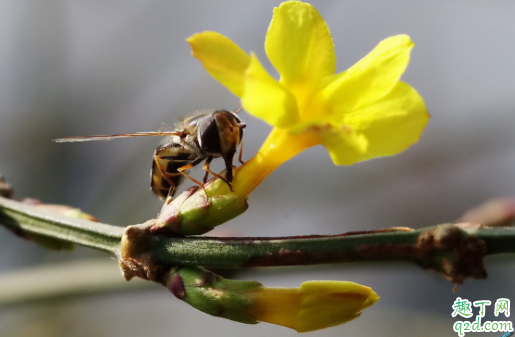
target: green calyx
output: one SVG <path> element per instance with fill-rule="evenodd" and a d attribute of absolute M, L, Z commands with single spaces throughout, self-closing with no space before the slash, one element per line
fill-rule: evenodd
<path fill-rule="evenodd" d="M 260 322 L 247 314 L 244 310 L 253 306 L 253 302 L 249 299 L 240 293 L 262 287 L 261 283 L 253 281 L 228 280 L 199 267 L 181 267 L 171 271 L 164 279 L 162 283 L 166 287 L 178 298 L 203 312 L 213 316 L 222 317 L 235 321 L 248 324 L 256 324 Z"/>
<path fill-rule="evenodd" d="M 151 230 L 158 231 L 171 232 L 175 234 L 190 235 L 198 235 L 203 234 L 211 230 L 215 227 L 228 221 L 236 217 L 246 211 L 248 207 L 246 199 L 238 196 L 232 192 L 228 193 L 221 193 L 224 189 L 226 183 L 221 179 L 217 179 L 206 184 L 204 188 L 193 187 L 187 190 L 173 200 L 167 199 L 158 217 L 155 225 Z"/>

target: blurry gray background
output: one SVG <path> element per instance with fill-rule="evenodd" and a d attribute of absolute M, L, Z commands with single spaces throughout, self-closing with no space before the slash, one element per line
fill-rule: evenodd
<path fill-rule="evenodd" d="M 171 125 L 181 116 L 205 108 L 238 109 L 240 101 L 209 76 L 198 61 L 192 57 L 185 39 L 198 31 L 213 30 L 228 36 L 246 51 L 255 51 L 272 73 L 262 46 L 276 1 L 214 1 L 128 0 L 60 1 L 0 0 L 0 171 L 15 188 L 15 197 L 34 197 L 47 203 L 68 204 L 95 215 L 103 222 L 119 225 L 137 224 L 156 215 L 161 203 L 148 189 L 151 156 L 158 138 L 118 140 L 106 143 L 54 144 L 50 139 L 76 135 L 109 134 L 156 130 L 162 121 Z M 413 85 L 424 97 L 432 118 L 420 142 L 401 155 L 373 160 L 348 167 L 334 167 L 326 151 L 319 146 L 301 154 L 273 173 L 250 197 L 250 208 L 244 215 L 223 226 L 237 235 L 268 236 L 311 234 L 334 234 L 347 231 L 395 226 L 423 227 L 457 219 L 465 210 L 490 198 L 515 194 L 515 63 L 515 1 L 421 1 L 381 0 L 335 1 L 312 1 L 328 23 L 335 41 L 339 72 L 354 64 L 386 36 L 408 33 L 417 44 L 404 80 Z M 457 336 L 452 330 L 451 306 L 456 296 L 476 300 L 495 300 L 500 297 L 515 299 L 513 285 L 515 260 L 501 257 L 486 259 L 489 277 L 486 281 L 468 280 L 455 295 L 451 284 L 440 277 L 408 264 L 339 265 L 275 270 L 246 270 L 233 277 L 258 280 L 269 286 L 296 286 L 309 279 L 350 280 L 370 286 L 381 296 L 381 301 L 363 313 L 362 317 L 346 325 L 309 334 L 319 336 Z M 175 299 L 158 285 L 144 291 L 86 296 L 0 307 L 0 336 L 241 336 L 295 336 L 295 331 L 267 324 L 249 326 L 207 316 Z M 75 254 L 49 252 L 0 229 L 0 271 L 83 258 L 104 257 L 102 253 L 80 247 Z M 243 112 L 246 124 L 244 160 L 255 154 L 271 127 Z M 474 334 L 496 336 L 503 333 Z"/>

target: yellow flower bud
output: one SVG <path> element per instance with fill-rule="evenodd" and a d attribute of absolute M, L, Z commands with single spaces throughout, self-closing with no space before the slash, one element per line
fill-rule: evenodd
<path fill-rule="evenodd" d="M 379 300 L 379 296 L 370 288 L 353 282 L 343 281 L 310 281 L 302 283 L 300 288 L 257 288 L 242 294 L 253 301 L 253 306 L 245 310 L 250 316 L 258 320 L 291 328 L 299 332 L 305 332 L 322 329 L 346 323 L 360 316 L 362 311 Z"/>

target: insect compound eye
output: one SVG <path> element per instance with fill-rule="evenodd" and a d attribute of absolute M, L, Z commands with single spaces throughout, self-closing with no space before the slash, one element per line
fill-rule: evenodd
<path fill-rule="evenodd" d="M 198 138 L 199 144 L 203 151 L 211 155 L 216 156 L 221 156 L 221 145 L 220 136 L 216 120 L 213 113 L 201 119 L 198 124 Z"/>
<path fill-rule="evenodd" d="M 246 126 L 246 124 L 242 122 L 238 122 L 237 125 L 238 129 L 239 127 L 240 137 L 240 142 L 243 137 L 243 130 Z"/>
<path fill-rule="evenodd" d="M 242 135 L 241 122 L 237 115 L 231 112 L 224 110 L 219 110 L 213 114 L 219 131 L 221 150 L 220 154 L 224 159 L 232 161 L 232 160 L 237 148 L 241 141 Z"/>
<path fill-rule="evenodd" d="M 222 110 L 218 112 L 220 117 L 216 119 L 218 120 L 219 125 L 223 123 L 230 132 L 237 137 L 239 133 L 239 140 L 235 141 L 237 146 L 243 137 L 243 129 L 247 126 L 241 120 L 237 114 L 229 111 Z"/>
<path fill-rule="evenodd" d="M 233 112 L 226 111 L 225 113 L 227 113 L 228 117 L 229 120 L 230 118 L 234 128 L 239 128 L 240 142 L 243 137 L 243 130 L 246 126 L 246 124 L 242 122 L 238 115 L 237 115 Z M 233 132 L 233 130 L 230 131 Z"/>

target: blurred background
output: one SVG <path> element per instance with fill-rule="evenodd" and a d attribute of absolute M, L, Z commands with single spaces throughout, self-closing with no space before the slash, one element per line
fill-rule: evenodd
<path fill-rule="evenodd" d="M 149 171 L 153 152 L 159 139 L 153 138 L 72 144 L 53 144 L 50 139 L 77 135 L 110 134 L 157 130 L 161 122 L 172 125 L 179 117 L 207 108 L 238 109 L 239 100 L 209 76 L 198 61 L 192 57 L 185 39 L 198 31 L 213 30 L 228 36 L 246 51 L 254 51 L 274 74 L 263 50 L 265 33 L 278 0 L 244 1 L 97 0 L 0 0 L 0 171 L 15 188 L 15 198 L 30 197 L 51 203 L 71 205 L 96 216 L 103 222 L 123 226 L 142 222 L 156 215 L 162 203 L 149 191 Z M 515 1 L 408 1 L 404 0 L 316 1 L 312 2 L 331 28 L 338 58 L 338 72 L 346 69 L 370 51 L 382 38 L 401 33 L 409 34 L 416 43 L 409 68 L 403 78 L 423 95 L 432 118 L 420 141 L 399 156 L 371 160 L 349 167 L 335 167 L 322 147 L 313 148 L 290 161 L 272 174 L 250 197 L 250 208 L 245 214 L 217 229 L 217 233 L 244 236 L 276 236 L 333 233 L 398 226 L 419 228 L 456 220 L 468 209 L 491 198 L 515 194 L 515 64 Z M 486 258 L 488 280 L 468 280 L 455 295 L 452 284 L 437 275 L 408 264 L 333 265 L 303 268 L 246 270 L 233 274 L 234 278 L 258 280 L 268 286 L 294 287 L 310 279 L 350 280 L 373 287 L 382 300 L 363 313 L 362 317 L 346 325 L 312 333 L 313 336 L 455 336 L 451 307 L 457 296 L 474 301 L 514 297 L 515 260 L 506 257 Z M 295 336 L 295 331 L 263 323 L 254 327 L 208 316 L 178 301 L 162 287 L 152 286 L 139 290 L 57 298 L 0 306 L 0 336 L 203 336 L 208 335 L 223 336 Z M 111 263 L 108 269 L 91 269 L 94 279 L 118 273 L 116 263 L 100 252 L 79 247 L 75 253 L 50 252 L 0 229 L 0 272 L 3 276 L 22 268 L 37 268 L 86 259 L 102 259 Z M 256 152 L 271 127 L 243 112 L 242 116 L 246 123 L 244 161 Z M 491 305 L 487 318 L 495 319 Z M 192 174 L 200 179 L 203 173 L 198 170 Z M 503 333 L 475 334 L 497 336 Z M 219 162 L 212 168 L 222 170 Z M 60 280 L 66 284 L 66 272 Z"/>

